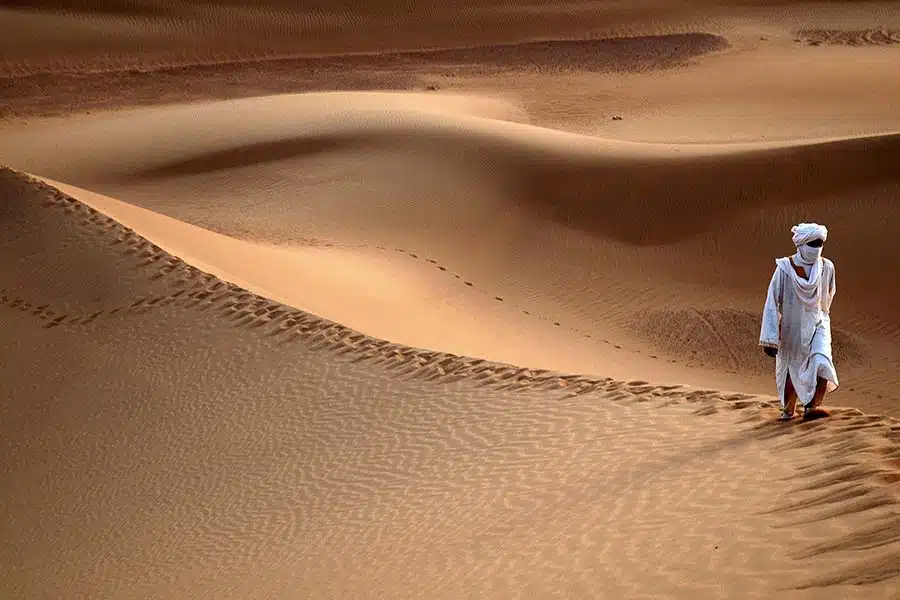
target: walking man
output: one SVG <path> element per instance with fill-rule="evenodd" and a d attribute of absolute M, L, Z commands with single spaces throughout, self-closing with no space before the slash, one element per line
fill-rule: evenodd
<path fill-rule="evenodd" d="M 767 355 L 775 358 L 776 384 L 782 410 L 779 420 L 787 421 L 794 417 L 797 400 L 803 407 L 803 419 L 827 417 L 828 412 L 820 408 L 826 392 L 836 390 L 839 383 L 832 356 L 832 342 L 829 311 L 836 291 L 834 263 L 821 256 L 828 232 L 826 227 L 815 223 L 801 223 L 791 229 L 796 252 L 793 256 L 776 259 L 776 268 L 770 282 L 763 312 L 759 344 Z"/>

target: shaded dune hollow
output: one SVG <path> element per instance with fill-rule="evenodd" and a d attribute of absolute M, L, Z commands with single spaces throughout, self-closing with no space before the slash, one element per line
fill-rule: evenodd
<path fill-rule="evenodd" d="M 693 152 L 689 146 L 619 161 L 610 158 L 608 164 L 573 159 L 564 163 L 540 157 L 515 174 L 520 185 L 515 196 L 528 208 L 574 228 L 636 244 L 669 244 L 715 231 L 742 220 L 749 212 L 765 209 L 772 211 L 798 205 L 808 209 L 838 197 L 851 198 L 869 190 L 887 185 L 896 191 L 899 181 L 895 161 L 900 145 L 900 135 L 888 134 L 850 139 L 777 145 L 736 145 L 719 150 L 714 148 Z M 893 215 L 896 209 L 886 200 L 884 209 Z"/>
<path fill-rule="evenodd" d="M 4 168 L 0 173 L 0 224 L 7 233 L 0 242 L 0 318 L 2 486 L 0 512 L 7 525 L 0 584 L 12 597 L 171 598 L 400 598 L 517 597 L 892 598 L 900 591 L 897 486 L 900 476 L 900 422 L 839 408 L 831 421 L 783 426 L 770 420 L 771 398 L 527 369 L 391 344 L 261 297 L 186 264 L 110 218 L 34 179 Z"/>

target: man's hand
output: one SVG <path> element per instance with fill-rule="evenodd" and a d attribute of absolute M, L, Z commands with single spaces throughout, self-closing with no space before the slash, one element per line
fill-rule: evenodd
<path fill-rule="evenodd" d="M 779 349 L 771 347 L 765 346 L 764 345 L 763 349 L 766 355 L 770 357 L 774 358 L 777 356 L 778 350 Z"/>

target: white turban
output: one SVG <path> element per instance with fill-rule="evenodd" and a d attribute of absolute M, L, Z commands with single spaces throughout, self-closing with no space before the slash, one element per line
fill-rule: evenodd
<path fill-rule="evenodd" d="M 794 245 L 798 247 L 806 243 L 815 239 L 820 239 L 825 241 L 827 237 L 828 231 L 825 226 L 814 223 L 801 223 L 791 228 L 793 236 L 792 240 Z"/>

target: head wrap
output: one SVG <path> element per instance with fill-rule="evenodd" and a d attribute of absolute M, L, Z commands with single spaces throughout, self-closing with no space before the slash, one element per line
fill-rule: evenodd
<path fill-rule="evenodd" d="M 792 240 L 794 245 L 798 247 L 805 244 L 810 241 L 817 239 L 826 240 L 828 231 L 825 226 L 814 223 L 801 223 L 791 228 L 793 236 Z"/>
<path fill-rule="evenodd" d="M 820 289 L 820 277 L 823 269 L 821 257 L 822 247 L 814 248 L 803 246 L 809 242 L 816 239 L 827 240 L 827 227 L 814 223 L 800 223 L 790 229 L 793 235 L 792 240 L 797 248 L 797 253 L 791 258 L 778 259 L 779 267 L 785 271 L 791 281 L 801 303 L 811 310 L 815 310 L 819 303 Z M 799 277 L 790 262 L 807 267 L 807 278 Z"/>

